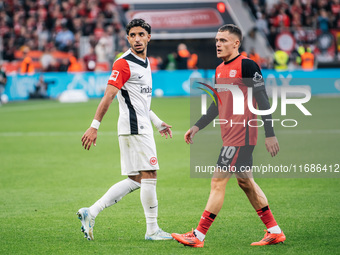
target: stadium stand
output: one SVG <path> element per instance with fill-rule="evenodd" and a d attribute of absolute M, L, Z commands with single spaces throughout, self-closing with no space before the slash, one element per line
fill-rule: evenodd
<path fill-rule="evenodd" d="M 287 52 L 291 57 L 290 61 L 296 69 L 300 64 L 295 60 L 300 59 L 305 51 L 310 51 L 315 55 L 316 59 L 319 63 L 319 67 L 332 65 L 339 66 L 340 34 L 340 0 L 334 0 L 329 1 L 323 0 L 262 0 L 243 0 L 244 6 L 248 7 L 255 20 L 257 30 L 266 35 L 270 46 L 274 49 L 278 48 Z M 301 55 L 299 52 L 302 46 L 304 49 Z"/>
<path fill-rule="evenodd" d="M 67 70 L 70 63 L 69 59 L 75 57 L 80 62 L 83 71 L 108 71 L 118 53 L 127 47 L 124 28 L 128 14 L 144 8 L 142 3 L 146 2 L 154 9 L 158 8 L 166 14 L 166 9 L 161 5 L 167 1 L 141 1 L 136 4 L 126 4 L 135 1 L 105 0 L 9 0 L 0 3 L 0 59 L 4 59 L 4 67 L 7 73 L 20 73 L 21 63 L 23 59 L 23 50 L 29 48 L 28 55 L 32 60 L 35 72 L 63 71 Z M 274 52 L 278 49 L 286 51 L 290 56 L 290 64 L 295 68 L 301 68 L 301 57 L 304 52 L 309 51 L 314 55 L 318 66 L 337 66 L 339 62 L 340 36 L 340 0 L 235 0 L 225 1 L 228 8 L 222 4 L 223 9 L 217 8 L 225 22 L 230 22 L 226 13 L 230 12 L 230 16 L 241 28 L 246 36 L 241 50 L 260 58 L 257 62 L 264 68 L 273 68 Z M 157 48 L 150 44 L 150 53 L 157 58 L 164 58 L 159 62 L 167 63 L 167 57 L 179 43 L 189 43 L 197 57 L 193 68 L 201 68 L 214 67 L 213 60 L 207 61 L 206 48 L 209 44 L 208 39 L 196 37 L 178 40 L 167 43 L 166 40 L 157 40 Z M 95 67 L 89 69 L 83 57 L 88 55 L 94 49 L 97 61 Z M 199 5 L 206 7 L 205 3 L 195 4 L 188 4 L 184 0 L 181 8 L 185 10 L 194 9 Z M 165 48 L 172 48 L 167 52 L 163 52 Z M 165 36 L 162 31 L 157 36 Z M 201 57 L 206 61 L 198 61 Z M 302 46 L 304 51 L 300 52 Z"/>
<path fill-rule="evenodd" d="M 4 66 L 7 73 L 18 72 L 23 58 L 23 49 L 26 48 L 30 49 L 28 55 L 32 60 L 36 71 L 44 71 L 40 59 L 47 49 L 56 61 L 56 66 L 47 70 L 52 71 L 58 71 L 63 59 L 70 59 L 72 51 L 75 57 L 79 60 L 88 53 L 89 49 L 96 46 L 101 41 L 105 40 L 109 43 L 106 48 L 107 54 L 111 54 L 113 60 L 115 48 L 114 36 L 121 34 L 122 27 L 116 5 L 113 0 L 68 0 L 64 1 L 48 0 L 32 1 L 34 0 L 10 0 L 0 3 L 0 46 L 2 43 L 2 59 L 5 61 Z M 110 63 L 106 62 L 98 62 L 98 70 L 105 71 L 109 70 Z M 86 70 L 85 66 L 82 62 L 82 69 Z"/>

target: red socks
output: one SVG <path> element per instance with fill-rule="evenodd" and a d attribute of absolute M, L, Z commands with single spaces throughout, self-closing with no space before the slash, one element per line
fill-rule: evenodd
<path fill-rule="evenodd" d="M 205 210 L 202 215 L 198 227 L 195 229 L 197 230 L 205 236 L 207 232 L 214 221 L 216 217 L 216 215 L 206 210 Z M 277 226 L 277 224 L 275 220 L 269 207 L 270 206 L 267 206 L 256 211 L 257 213 L 260 218 L 265 225 L 267 229 Z"/>
<path fill-rule="evenodd" d="M 266 207 L 260 209 L 256 211 L 258 215 L 267 228 L 268 229 L 277 225 L 277 224 L 273 216 L 269 207 L 270 206 L 266 206 Z"/>
<path fill-rule="evenodd" d="M 197 229 L 199 231 L 205 235 L 213 222 L 214 222 L 216 215 L 205 210 L 202 215 L 198 226 Z"/>

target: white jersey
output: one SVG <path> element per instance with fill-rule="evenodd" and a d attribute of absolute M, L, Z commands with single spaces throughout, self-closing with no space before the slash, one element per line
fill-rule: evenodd
<path fill-rule="evenodd" d="M 108 85 L 112 85 L 120 89 L 117 96 L 119 104 L 118 135 L 151 134 L 153 134 L 153 129 L 151 124 L 149 112 L 151 103 L 152 89 L 152 79 L 150 66 L 148 58 L 145 60 L 137 56 L 130 49 L 114 62 L 111 75 L 108 81 Z"/>

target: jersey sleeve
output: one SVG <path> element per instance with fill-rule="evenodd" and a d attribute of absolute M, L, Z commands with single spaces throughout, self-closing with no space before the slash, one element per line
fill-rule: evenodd
<path fill-rule="evenodd" d="M 260 91 L 265 90 L 265 85 L 261 70 L 257 64 L 252 60 L 248 59 L 243 59 L 242 62 L 242 72 L 243 82 L 246 86 L 254 88 L 253 89 L 254 94 L 255 94 Z"/>
<path fill-rule="evenodd" d="M 108 84 L 116 87 L 119 89 L 121 89 L 129 78 L 130 78 L 131 75 L 130 68 L 126 60 L 124 59 L 119 59 L 113 64 L 112 71 L 112 72 L 108 81 Z"/>
<path fill-rule="evenodd" d="M 242 64 L 242 74 L 244 79 L 243 81 L 246 86 L 253 88 L 253 94 L 260 110 L 266 110 L 270 109 L 270 105 L 267 93 L 266 93 L 264 80 L 262 76 L 262 73 L 259 67 L 253 60 L 247 59 L 243 59 Z M 271 124 L 272 115 L 270 114 L 268 115 L 262 115 L 261 117 L 264 123 L 265 135 L 266 137 L 270 137 L 275 136 L 274 130 Z"/>

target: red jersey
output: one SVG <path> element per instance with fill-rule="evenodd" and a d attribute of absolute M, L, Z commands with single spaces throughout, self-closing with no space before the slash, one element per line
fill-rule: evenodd
<path fill-rule="evenodd" d="M 248 106 L 248 87 L 253 87 L 253 94 L 265 89 L 261 71 L 257 64 L 252 60 L 239 54 L 237 57 L 227 62 L 221 63 L 216 69 L 215 75 L 216 79 L 216 84 L 226 84 L 239 87 L 244 97 L 244 115 L 239 115 L 233 114 L 233 96 L 230 90 L 226 89 L 216 89 L 221 100 L 218 104 L 219 119 L 227 120 L 227 124 L 221 124 L 221 134 L 223 142 L 223 146 L 235 146 L 256 145 L 257 139 L 257 116 L 251 112 Z M 257 105 L 255 98 L 253 97 L 252 101 L 254 109 L 256 109 Z M 250 122 L 250 126 L 248 123 L 249 120 L 255 120 Z"/>

